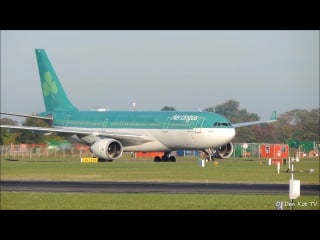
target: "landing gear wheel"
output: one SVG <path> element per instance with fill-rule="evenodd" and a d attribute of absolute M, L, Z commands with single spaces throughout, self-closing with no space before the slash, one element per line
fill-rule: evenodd
<path fill-rule="evenodd" d="M 154 162 L 176 162 L 176 158 L 170 154 L 170 152 L 166 153 L 161 157 L 157 156 L 154 158 Z"/>
<path fill-rule="evenodd" d="M 204 152 L 206 156 L 206 160 L 207 162 L 211 162 L 215 160 L 214 158 L 215 154 L 215 150 L 214 152 L 211 148 L 207 149 L 203 149 L 202 152 Z"/>

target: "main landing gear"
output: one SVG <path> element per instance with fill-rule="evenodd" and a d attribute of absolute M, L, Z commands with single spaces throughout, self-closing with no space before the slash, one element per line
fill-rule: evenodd
<path fill-rule="evenodd" d="M 154 162 L 176 162 L 176 158 L 172 155 L 171 156 L 171 152 L 165 152 L 163 156 L 161 157 L 157 156 L 154 158 Z"/>
<path fill-rule="evenodd" d="M 215 154 L 215 150 L 212 150 L 212 148 L 207 148 L 209 149 L 203 149 L 202 152 L 204 152 L 206 156 L 206 160 L 210 162 L 211 162 L 215 160 L 214 158 Z"/>

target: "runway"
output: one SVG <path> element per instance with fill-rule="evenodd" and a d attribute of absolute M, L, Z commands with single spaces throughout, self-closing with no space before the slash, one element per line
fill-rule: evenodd
<path fill-rule="evenodd" d="M 101 182 L 79 181 L 25 181 L 5 180 L 1 182 L 1 191 L 20 191 L 43 192 L 76 192 L 99 193 L 144 193 L 185 194 L 273 194 L 289 194 L 289 184 L 258 184 L 236 183 L 174 183 L 152 182 Z M 308 184 L 302 184 L 300 187 L 300 195 L 320 195 L 320 185 Z"/>

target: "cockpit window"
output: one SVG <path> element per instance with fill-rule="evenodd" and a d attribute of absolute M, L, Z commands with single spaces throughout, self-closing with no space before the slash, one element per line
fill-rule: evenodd
<path fill-rule="evenodd" d="M 231 123 L 229 122 L 216 122 L 212 125 L 215 127 L 224 126 L 231 126 Z"/>

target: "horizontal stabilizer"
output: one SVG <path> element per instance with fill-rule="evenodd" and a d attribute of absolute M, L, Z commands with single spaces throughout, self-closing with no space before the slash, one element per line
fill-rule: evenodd
<path fill-rule="evenodd" d="M 47 120 L 51 120 L 51 121 L 53 120 L 52 116 L 48 117 L 43 116 L 31 115 L 19 114 L 11 113 L 1 112 L 0 114 L 3 115 L 1 114 L 5 115 L 9 115 L 23 117 L 34 118 Z"/>

